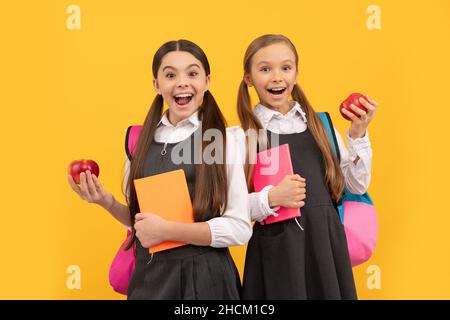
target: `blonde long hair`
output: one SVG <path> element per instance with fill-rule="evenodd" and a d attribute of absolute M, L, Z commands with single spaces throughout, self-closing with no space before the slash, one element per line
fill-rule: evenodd
<path fill-rule="evenodd" d="M 329 191 L 333 200 L 338 201 L 342 195 L 345 185 L 345 180 L 339 163 L 332 151 L 330 143 L 322 123 L 306 97 L 300 86 L 296 83 L 291 94 L 292 98 L 300 104 L 306 115 L 309 130 L 314 138 L 322 153 L 325 169 L 325 180 Z M 249 128 L 257 131 L 263 128 L 260 122 L 253 112 L 251 100 L 247 84 L 243 79 L 239 88 L 237 105 L 238 113 L 242 128 L 246 133 Z M 244 70 L 245 74 L 250 74 L 253 56 L 261 49 L 270 45 L 278 43 L 285 43 L 294 52 L 297 71 L 299 62 L 297 50 L 291 41 L 286 36 L 268 34 L 257 38 L 249 45 L 244 56 Z M 247 143 L 247 147 L 245 169 L 248 187 L 252 189 L 252 184 L 253 162 L 249 159 L 254 159 L 259 141 L 256 141 L 259 135 L 246 135 Z"/>

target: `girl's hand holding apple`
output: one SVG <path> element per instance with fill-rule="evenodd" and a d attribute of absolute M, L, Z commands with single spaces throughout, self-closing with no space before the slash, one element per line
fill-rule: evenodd
<path fill-rule="evenodd" d="M 113 206 L 115 202 L 114 196 L 109 192 L 105 190 L 96 175 L 92 174 L 88 169 L 88 171 L 80 173 L 80 185 L 77 185 L 73 178 L 71 174 L 68 174 L 68 180 L 69 184 L 74 191 L 80 196 L 80 198 L 90 203 L 94 203 L 99 205 L 103 207 L 109 211 Z"/>
<path fill-rule="evenodd" d="M 351 121 L 351 126 L 349 130 L 349 134 L 352 139 L 363 138 L 368 126 L 372 120 L 378 107 L 378 103 L 366 95 L 356 94 L 352 94 L 341 104 L 340 109 L 342 116 L 346 119 Z"/>

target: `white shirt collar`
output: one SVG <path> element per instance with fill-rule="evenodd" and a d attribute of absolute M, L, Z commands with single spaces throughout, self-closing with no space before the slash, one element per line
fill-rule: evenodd
<path fill-rule="evenodd" d="M 194 127 L 198 127 L 200 123 L 200 121 L 198 115 L 199 111 L 198 110 L 193 113 L 190 117 L 179 122 L 175 126 L 170 122 L 168 118 L 168 114 L 169 110 L 166 110 L 162 116 L 161 120 L 159 121 L 158 126 L 162 125 L 170 127 L 178 127 L 183 126 L 188 123 L 192 124 Z"/>
<path fill-rule="evenodd" d="M 271 109 L 267 107 L 260 103 L 254 108 L 254 112 L 260 121 L 264 128 L 266 128 L 270 121 L 275 117 L 286 117 L 292 115 L 299 115 L 306 124 L 307 122 L 306 113 L 302 109 L 301 105 L 296 101 L 291 101 L 290 104 L 291 110 L 285 115 L 283 115 L 279 112 Z"/>

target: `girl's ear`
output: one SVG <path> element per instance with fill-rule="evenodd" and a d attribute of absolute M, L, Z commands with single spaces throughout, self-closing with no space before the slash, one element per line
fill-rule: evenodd
<path fill-rule="evenodd" d="M 160 96 L 161 92 L 157 79 L 153 79 L 153 84 L 154 88 L 157 93 L 158 94 L 159 94 Z"/>
<path fill-rule="evenodd" d="M 207 75 L 206 80 L 206 88 L 205 92 L 209 90 L 210 86 L 210 75 Z"/>
<path fill-rule="evenodd" d="M 244 76 L 244 81 L 248 87 L 252 87 L 253 85 L 253 84 L 250 74 L 246 73 Z"/>

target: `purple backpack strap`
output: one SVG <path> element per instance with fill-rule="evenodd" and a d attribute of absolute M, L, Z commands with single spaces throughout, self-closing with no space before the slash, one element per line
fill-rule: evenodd
<path fill-rule="evenodd" d="M 129 126 L 126 133 L 125 148 L 126 153 L 129 160 L 131 161 L 132 158 L 134 154 L 135 149 L 137 145 L 142 128 L 142 125 L 136 125 L 134 126 Z"/>

